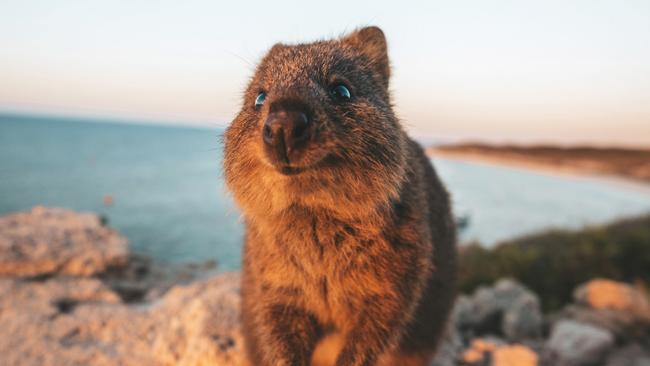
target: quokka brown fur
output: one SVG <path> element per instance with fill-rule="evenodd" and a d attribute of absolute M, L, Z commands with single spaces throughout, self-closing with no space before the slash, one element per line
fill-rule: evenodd
<path fill-rule="evenodd" d="M 242 211 L 246 224 L 242 292 L 242 320 L 248 358 L 252 365 L 426 365 L 434 353 L 453 303 L 455 282 L 455 230 L 447 194 L 421 147 L 407 136 L 392 110 L 388 88 L 390 72 L 385 36 L 379 28 L 367 26 L 339 39 L 294 45 L 276 44 L 261 61 L 245 92 L 242 109 L 226 131 L 224 168 L 227 184 Z"/>

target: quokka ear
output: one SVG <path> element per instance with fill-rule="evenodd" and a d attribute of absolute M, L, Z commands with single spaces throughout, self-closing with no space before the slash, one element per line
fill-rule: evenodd
<path fill-rule="evenodd" d="M 387 49 L 387 44 L 385 36 L 382 30 L 375 26 L 370 26 L 359 29 L 344 37 L 342 41 L 360 50 L 373 64 L 377 71 L 382 77 L 387 86 L 390 76 L 390 68 Z"/>
<path fill-rule="evenodd" d="M 281 43 L 275 43 L 269 50 L 267 53 L 270 54 L 276 53 L 277 52 L 286 47 L 285 46 L 285 45 Z"/>

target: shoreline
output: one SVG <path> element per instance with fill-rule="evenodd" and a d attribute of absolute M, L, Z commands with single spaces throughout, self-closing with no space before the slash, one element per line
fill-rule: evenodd
<path fill-rule="evenodd" d="M 432 159 L 438 158 L 460 162 L 464 162 L 517 169 L 540 173 L 559 177 L 595 180 L 614 185 L 620 186 L 650 195 L 650 182 L 635 178 L 612 174 L 602 173 L 581 168 L 575 166 L 551 164 L 527 158 L 520 158 L 508 156 L 497 156 L 475 152 L 442 150 L 434 147 L 428 147 L 426 151 L 427 156 Z"/>

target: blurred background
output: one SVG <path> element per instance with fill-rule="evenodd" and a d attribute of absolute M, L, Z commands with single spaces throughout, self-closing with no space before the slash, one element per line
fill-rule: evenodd
<path fill-rule="evenodd" d="M 14 329 L 0 344 L 0 363 L 20 365 L 75 364 L 189 364 L 201 359 L 219 365 L 237 365 L 242 356 L 240 335 L 230 327 L 238 276 L 220 273 L 240 269 L 243 223 L 222 182 L 222 134 L 241 106 L 242 93 L 260 58 L 275 42 L 297 43 L 337 37 L 364 25 L 379 25 L 387 36 L 392 69 L 390 87 L 396 111 L 409 134 L 423 145 L 451 194 L 459 231 L 461 296 L 455 309 L 454 329 L 436 366 L 476 364 L 485 350 L 516 341 L 527 345 L 509 365 L 537 365 L 538 355 L 550 365 L 647 365 L 650 361 L 650 304 L 646 289 L 650 275 L 650 2 L 644 0 L 508 1 L 329 1 L 309 4 L 303 1 L 67 1 L 1 0 L 0 5 L 0 329 Z M 32 207 L 39 205 L 94 213 L 128 239 L 130 250 L 119 246 L 119 236 L 77 214 Z M 184 347 L 186 334 L 206 347 Z M 475 346 L 476 337 L 486 334 L 499 337 Z M 166 294 L 169 287 L 191 282 L 188 286 Z M 216 274 L 209 282 L 192 282 Z M 73 311 L 82 302 L 87 312 Z M 570 323 L 576 319 L 593 328 Z"/>
<path fill-rule="evenodd" d="M 378 24 L 386 33 L 393 70 L 391 87 L 397 112 L 410 134 L 428 148 L 452 194 L 464 242 L 478 242 L 487 247 L 513 237 L 550 228 L 576 228 L 649 212 L 650 82 L 650 6 L 647 1 L 575 1 L 571 2 L 465 1 L 399 4 L 392 2 L 329 2 L 313 5 L 284 1 L 222 4 L 209 1 L 168 2 L 140 1 L 118 2 L 73 0 L 64 2 L 2 1 L 0 12 L 0 213 L 24 210 L 38 204 L 99 212 L 128 237 L 135 250 L 165 261 L 217 260 L 221 269 L 237 269 L 243 229 L 238 214 L 223 187 L 220 169 L 222 132 L 241 106 L 241 94 L 259 59 L 276 42 L 295 43 L 339 36 L 361 25 Z M 550 150 L 525 148 L 544 144 Z"/>

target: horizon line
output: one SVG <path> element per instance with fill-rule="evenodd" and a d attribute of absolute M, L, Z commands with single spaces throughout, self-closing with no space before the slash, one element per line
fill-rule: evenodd
<path fill-rule="evenodd" d="M 154 118 L 137 117 L 133 118 L 125 116 L 76 112 L 68 112 L 36 110 L 16 108 L 0 108 L 0 117 L 35 118 L 47 120 L 57 120 L 81 123 L 118 124 L 122 125 L 167 127 L 172 128 L 215 129 L 226 129 L 230 123 L 211 121 L 207 121 Z M 419 133 L 414 133 L 409 135 L 425 147 L 448 145 L 481 144 L 491 146 L 507 146 L 530 147 L 547 146 L 569 148 L 587 147 L 604 149 L 614 148 L 645 150 L 650 149 L 648 145 L 617 143 L 598 143 L 579 141 L 569 143 L 553 142 L 542 140 L 528 139 L 528 141 L 517 141 L 511 138 L 495 139 L 482 139 L 475 137 L 452 138 L 448 137 L 435 137 L 429 134 Z"/>
<path fill-rule="evenodd" d="M 203 128 L 226 128 L 229 123 L 214 120 L 182 119 L 177 119 L 149 117 L 130 117 L 125 115 L 102 113 L 95 113 L 64 111 L 41 110 L 25 108 L 12 108 L 0 107 L 0 116 L 31 117 L 46 119 L 66 119 L 74 122 L 101 123 L 106 123 L 130 125 L 150 125 L 174 127 Z"/>

